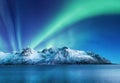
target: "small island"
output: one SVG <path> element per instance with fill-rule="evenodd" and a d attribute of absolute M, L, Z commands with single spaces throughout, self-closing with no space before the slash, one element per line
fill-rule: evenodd
<path fill-rule="evenodd" d="M 74 50 L 67 47 L 63 47 L 61 48 L 54 48 L 44 49 L 41 51 L 37 51 L 33 49 L 29 48 L 26 48 L 21 51 L 22 52 L 18 52 L 8 53 L 0 52 L 0 64 L 3 65 L 19 65 L 17 64 L 26 65 L 47 65 L 62 64 L 113 64 L 110 61 L 103 57 L 99 55 L 92 52 L 87 52 L 79 50 Z"/>

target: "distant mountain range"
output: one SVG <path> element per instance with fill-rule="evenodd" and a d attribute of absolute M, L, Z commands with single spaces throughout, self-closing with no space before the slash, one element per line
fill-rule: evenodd
<path fill-rule="evenodd" d="M 44 49 L 41 51 L 37 51 L 33 49 L 29 48 L 24 49 L 20 52 L 8 53 L 0 52 L 0 64 L 3 65 L 9 65 L 24 64 L 33 65 L 38 64 L 36 65 L 51 64 L 49 65 L 54 64 L 111 64 L 111 62 L 105 58 L 100 56 L 101 55 L 96 54 L 92 52 L 88 52 L 76 50 L 73 50 L 67 47 L 64 47 L 60 48 L 54 48 Z"/>

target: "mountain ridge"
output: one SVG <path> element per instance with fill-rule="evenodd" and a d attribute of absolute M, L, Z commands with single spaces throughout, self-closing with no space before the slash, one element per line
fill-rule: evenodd
<path fill-rule="evenodd" d="M 12 65 L 19 64 L 29 65 L 30 63 L 30 65 L 41 64 L 39 65 L 46 64 L 111 64 L 111 62 L 105 58 L 100 56 L 101 55 L 96 54 L 92 52 L 87 52 L 78 50 L 74 50 L 67 47 L 64 47 L 60 48 L 54 48 L 44 49 L 41 51 L 37 51 L 33 49 L 29 48 L 23 49 L 21 52 L 7 53 L 0 52 L 0 64 L 6 64 L 4 65 L 8 64 Z"/>

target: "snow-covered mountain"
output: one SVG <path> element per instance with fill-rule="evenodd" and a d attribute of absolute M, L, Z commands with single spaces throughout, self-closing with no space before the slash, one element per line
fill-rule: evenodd
<path fill-rule="evenodd" d="M 23 51 L 22 52 L 18 52 L 8 53 L 0 52 L 0 64 L 111 64 L 111 62 L 103 57 L 102 57 L 97 54 L 91 53 L 93 52 L 88 52 L 76 50 L 73 50 L 69 48 L 65 47 L 61 48 L 53 48 L 45 49 L 41 51 L 37 51 L 30 48 L 23 49 Z"/>

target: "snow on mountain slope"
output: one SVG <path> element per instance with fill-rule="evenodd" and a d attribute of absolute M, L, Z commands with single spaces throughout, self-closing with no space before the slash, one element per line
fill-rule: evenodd
<path fill-rule="evenodd" d="M 45 49 L 41 51 L 37 51 L 30 48 L 23 49 L 23 51 L 22 52 L 8 53 L 0 52 L 0 64 L 110 64 L 111 62 L 103 57 L 100 57 L 99 55 L 89 52 L 89 53 L 84 51 L 74 50 L 71 49 L 66 47 L 62 47 L 64 48 L 55 48 Z"/>

